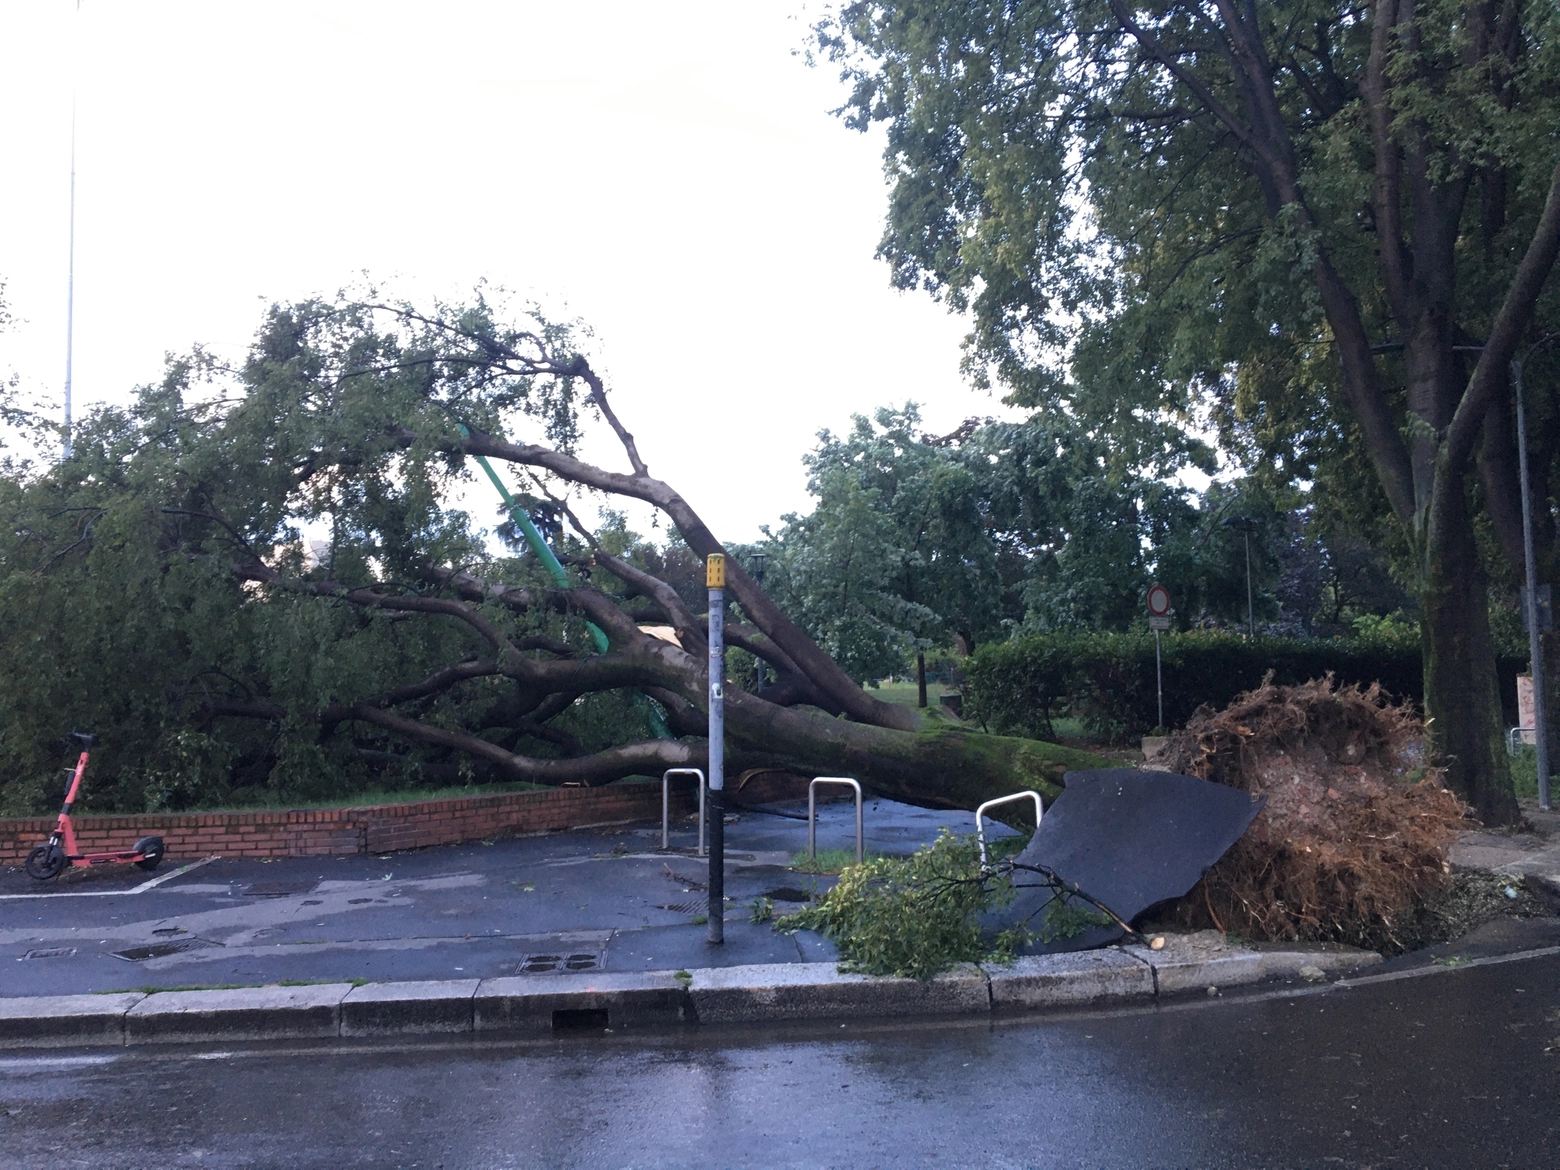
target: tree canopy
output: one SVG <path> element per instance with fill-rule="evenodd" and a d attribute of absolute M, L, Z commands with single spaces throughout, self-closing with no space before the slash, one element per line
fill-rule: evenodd
<path fill-rule="evenodd" d="M 1560 247 L 1560 16 L 1549 3 L 1235 3 L 1231 0 L 1015 2 L 1011 0 L 861 0 L 842 5 L 816 27 L 817 51 L 842 66 L 852 91 L 843 112 L 853 126 L 885 122 L 891 195 L 882 249 L 901 287 L 923 287 L 971 314 L 970 369 L 1009 388 L 1011 401 L 1097 424 L 1139 462 L 1159 454 L 1164 421 L 1213 419 L 1232 448 L 1288 477 L 1344 485 L 1357 512 L 1396 518 L 1421 592 L 1431 727 L 1456 785 L 1496 821 L 1516 814 L 1497 740 L 1498 709 L 1475 515 L 1486 519 L 1508 558 L 1520 549 L 1507 375 L 1511 360 L 1560 323 L 1551 270 Z M 1547 508 L 1541 542 L 1553 558 L 1555 519 Z"/>

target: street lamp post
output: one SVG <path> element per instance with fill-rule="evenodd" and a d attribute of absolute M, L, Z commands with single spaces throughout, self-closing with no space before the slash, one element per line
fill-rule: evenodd
<path fill-rule="evenodd" d="M 1242 532 L 1244 541 L 1246 581 L 1248 600 L 1248 640 L 1254 641 L 1254 599 L 1250 555 L 1250 535 L 1256 526 L 1256 521 L 1249 517 L 1229 517 L 1222 522 L 1225 527 Z"/>

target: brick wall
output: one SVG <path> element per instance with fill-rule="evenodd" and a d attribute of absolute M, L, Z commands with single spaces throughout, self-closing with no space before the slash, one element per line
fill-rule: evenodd
<path fill-rule="evenodd" d="M 566 788 L 352 808 L 307 810 L 262 810 L 222 813 L 81 816 L 73 818 L 79 848 L 86 852 L 128 849 L 142 836 L 163 836 L 169 858 L 306 856 L 382 852 L 611 823 L 660 820 L 661 784 L 653 781 L 621 783 L 598 788 Z M 0 819 L 0 865 L 18 865 L 51 832 L 55 817 Z M 687 813 L 697 806 L 691 784 L 673 782 L 673 813 Z"/>

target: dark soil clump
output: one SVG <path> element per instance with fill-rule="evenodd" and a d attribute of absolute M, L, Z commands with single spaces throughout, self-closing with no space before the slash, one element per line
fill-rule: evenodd
<path fill-rule="evenodd" d="M 1443 889 L 1433 894 L 1407 918 L 1399 921 L 1394 937 L 1381 939 L 1372 947 L 1389 955 L 1457 939 L 1485 923 L 1501 918 L 1524 918 L 1544 916 L 1550 913 L 1546 904 L 1527 889 L 1521 879 L 1483 872 L 1455 873 Z"/>
<path fill-rule="evenodd" d="M 1267 796 L 1267 805 L 1245 835 L 1173 911 L 1176 920 L 1200 928 L 1209 926 L 1253 940 L 1310 940 L 1339 942 L 1396 952 L 1431 941 L 1437 910 L 1454 885 L 1445 857 L 1467 817 L 1467 807 L 1440 784 L 1440 773 L 1422 759 L 1423 721 L 1411 703 L 1395 704 L 1375 685 L 1337 687 L 1331 677 L 1296 686 L 1261 685 L 1221 711 L 1199 710 L 1156 761 L 1157 766 Z"/>

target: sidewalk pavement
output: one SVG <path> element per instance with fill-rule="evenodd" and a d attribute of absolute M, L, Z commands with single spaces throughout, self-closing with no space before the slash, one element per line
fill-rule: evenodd
<path fill-rule="evenodd" d="M 695 825 L 679 823 L 669 852 L 660 851 L 660 826 L 613 826 L 386 856 L 199 862 L 152 876 L 120 866 L 40 890 L 16 870 L 0 880 L 0 1048 L 449 1033 L 543 1036 L 577 1027 L 613 1029 L 876 1016 L 994 1014 L 1188 994 L 1270 981 L 1317 982 L 1381 961 L 1374 953 L 1338 947 L 1235 947 L 1215 932 L 1168 936 L 1163 951 L 1131 946 L 965 967 L 928 982 L 840 974 L 833 945 L 808 931 L 786 936 L 750 919 L 752 901 L 767 896 L 782 914 L 833 883 L 789 868 L 806 843 L 805 819 L 744 811 L 728 822 L 726 944 L 715 948 L 705 941 L 707 860 L 694 856 Z M 1559 816 L 1532 834 L 1466 834 L 1453 858 L 1466 867 L 1560 875 Z M 946 827 L 971 832 L 970 814 L 929 811 L 875 799 L 865 809 L 868 851 L 907 855 Z M 820 808 L 819 848 L 853 846 L 854 809 L 844 801 Z M 1560 940 L 1528 933 L 1491 936 L 1491 950 L 1509 951 Z"/>
<path fill-rule="evenodd" d="M 1525 800 L 1521 802 L 1525 825 L 1516 831 L 1471 830 L 1463 833 L 1450 853 L 1449 860 L 1454 868 L 1472 871 L 1483 871 L 1528 879 L 1550 895 L 1551 900 L 1560 899 L 1560 811 L 1540 811 L 1535 801 Z"/>

